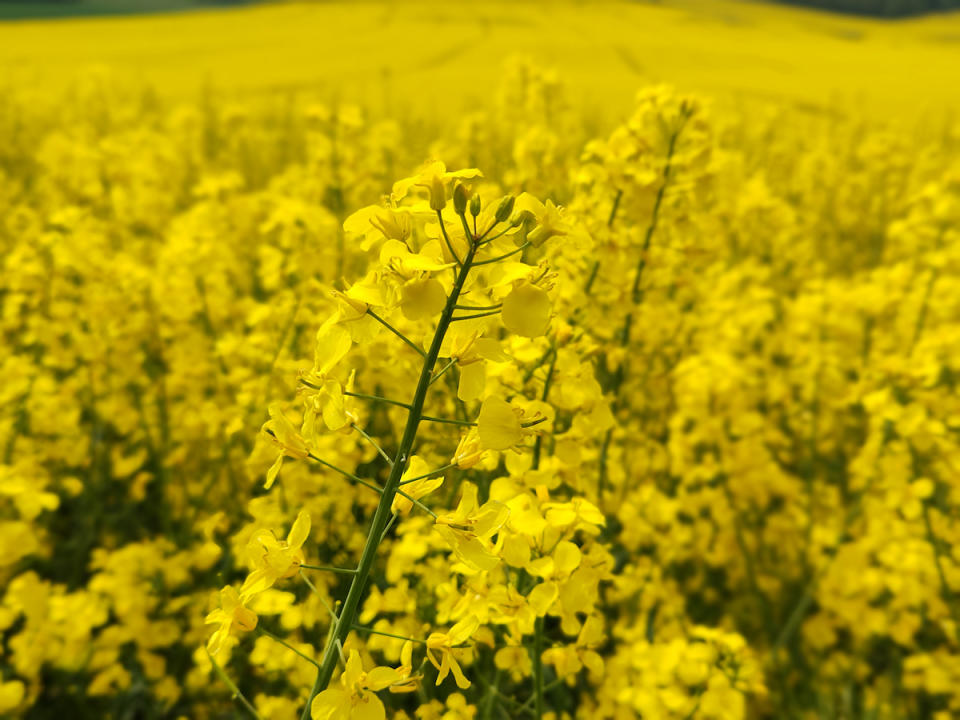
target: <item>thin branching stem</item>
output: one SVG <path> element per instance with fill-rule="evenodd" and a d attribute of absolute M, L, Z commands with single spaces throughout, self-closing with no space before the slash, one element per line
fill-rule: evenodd
<path fill-rule="evenodd" d="M 534 716 L 537 720 L 541 720 L 543 713 L 543 697 L 544 693 L 543 678 L 543 668 L 542 657 L 543 651 L 544 617 L 539 617 L 535 620 L 534 631 L 534 642 L 532 652 L 533 673 L 534 683 Z"/>
<path fill-rule="evenodd" d="M 653 205 L 650 222 L 645 232 L 643 244 L 639 256 L 631 290 L 631 299 L 634 306 L 640 305 L 644 299 L 641 283 L 647 261 L 647 258 L 658 223 L 662 202 L 670 182 L 677 142 L 691 113 L 686 111 L 681 121 L 670 135 L 662 176 L 662 180 Z M 597 492 L 598 503 L 602 501 L 606 483 L 608 456 L 613 434 L 613 428 L 609 428 L 605 434 L 599 460 Z M 625 348 L 629 346 L 635 308 L 631 308 L 625 316 L 619 339 L 621 346 Z M 618 367 L 612 383 L 612 390 L 617 393 L 625 380 L 627 373 L 625 358 Z M 607 225 L 611 228 L 619 203 L 621 191 L 619 190 Z M 615 398 L 611 409 L 615 412 L 617 408 L 617 399 Z M 590 285 L 594 281 L 591 276 Z"/>
<path fill-rule="evenodd" d="M 477 237 L 477 240 L 478 246 L 496 226 L 501 223 L 495 219 L 486 230 Z"/>
<path fill-rule="evenodd" d="M 550 345 L 554 350 L 551 357 L 551 361 L 547 371 L 541 395 L 541 401 L 545 403 L 548 399 L 553 379 L 556 366 L 557 355 L 554 344 Z M 535 441 L 533 453 L 533 469 L 538 470 L 541 456 L 543 436 L 539 435 Z M 547 419 L 543 418 L 540 421 Z"/>
<path fill-rule="evenodd" d="M 478 247 L 482 247 L 487 245 L 493 242 L 506 234 L 516 228 L 512 225 L 508 225 L 508 227 L 495 235 L 485 239 L 481 238 L 482 242 L 478 242 Z"/>
<path fill-rule="evenodd" d="M 470 270 L 477 248 L 475 242 L 470 242 L 465 256 L 457 272 L 451 290 L 439 319 L 430 347 L 425 356 L 401 440 L 367 535 L 367 539 L 355 574 L 334 626 L 332 635 L 326 646 L 315 681 L 300 720 L 309 720 L 312 699 L 330 684 L 338 660 L 338 650 L 354 626 L 381 540 L 393 514 L 391 508 L 395 496 L 400 492 L 399 483 L 408 464 L 423 416 L 423 408 L 434 371 L 446 333 Z M 442 226 L 442 215 L 438 213 Z"/>
<path fill-rule="evenodd" d="M 440 210 L 436 210 L 437 215 L 442 235 L 449 251 L 455 260 L 458 267 L 463 267 L 463 262 L 455 250 L 450 239 Z M 470 237 L 469 232 L 467 237 Z"/>
<path fill-rule="evenodd" d="M 337 618 L 336 614 L 334 610 L 312 582 L 302 571 L 302 565 L 299 575 L 304 582 L 325 608 L 332 621 L 331 630 Z"/>
<path fill-rule="evenodd" d="M 380 402 L 404 408 L 409 410 L 411 406 L 407 403 L 379 396 L 344 390 L 343 395 L 368 400 L 375 402 Z M 305 382 L 302 379 L 301 382 Z"/>
<path fill-rule="evenodd" d="M 319 665 L 315 660 L 304 653 L 281 638 L 259 626 L 256 628 L 261 634 L 269 638 L 282 645 L 319 669 Z"/>
<path fill-rule="evenodd" d="M 300 567 L 305 569 L 344 574 L 355 574 L 356 570 L 354 569 L 334 567 L 335 566 L 316 565 L 301 563 Z"/>
<path fill-rule="evenodd" d="M 500 313 L 500 309 L 492 311 L 477 313 L 464 316 L 455 317 L 451 319 L 451 322 L 461 321 L 481 318 L 494 316 Z"/>
<path fill-rule="evenodd" d="M 468 426 L 472 427 L 477 425 L 477 423 L 472 421 L 466 421 L 457 419 L 445 418 L 424 415 L 420 418 L 424 421 L 426 421 L 444 424 L 449 424 L 461 426 Z"/>
<path fill-rule="evenodd" d="M 398 513 L 394 512 L 391 518 L 386 527 L 381 535 L 380 539 L 380 543 L 382 544 L 390 530 L 393 526 L 398 518 Z"/>
<path fill-rule="evenodd" d="M 427 357 L 425 351 L 404 335 L 376 313 L 372 310 L 368 308 L 367 313 L 410 347 L 423 357 Z"/>
<path fill-rule="evenodd" d="M 352 422 L 351 427 L 357 431 L 378 453 L 387 463 L 388 465 L 393 466 L 393 460 L 373 438 L 358 425 Z"/>
<path fill-rule="evenodd" d="M 359 477 L 334 465 L 311 453 L 307 457 L 339 473 L 350 481 L 361 485 L 381 495 L 385 494 L 385 489 L 369 481 Z M 429 508 L 416 499 L 398 489 L 394 492 L 404 497 L 426 512 L 436 519 L 436 514 Z"/>
<path fill-rule="evenodd" d="M 436 476 L 452 468 L 456 467 L 456 463 L 451 463 L 429 472 L 409 479 L 404 480 L 399 484 L 402 486 L 414 482 Z"/>
<path fill-rule="evenodd" d="M 358 625 L 353 625 L 352 629 L 356 631 L 365 632 L 373 634 L 396 639 L 425 645 L 427 641 L 377 630 L 369 627 Z"/>
<path fill-rule="evenodd" d="M 472 247 L 476 247 L 477 239 L 475 234 L 470 228 L 466 219 L 465 213 L 459 213 L 460 218 L 465 235 Z"/>
<path fill-rule="evenodd" d="M 498 310 L 502 308 L 503 304 L 502 302 L 491 305 L 484 306 L 462 305 L 458 305 L 454 307 L 459 310 L 473 310 L 477 311 Z"/>
<path fill-rule="evenodd" d="M 444 366 L 431 377 L 429 384 L 431 385 L 439 379 L 452 367 L 458 362 L 458 358 L 451 358 Z"/>
<path fill-rule="evenodd" d="M 242 704 L 256 720 L 263 720 L 253 704 L 248 700 L 215 660 L 207 649 L 207 654 L 216 673 L 232 692 L 235 699 L 239 700 Z"/>
<path fill-rule="evenodd" d="M 484 265 L 496 263 L 522 251 L 532 244 L 528 240 L 515 249 L 495 257 L 476 262 L 475 265 Z"/>
<path fill-rule="evenodd" d="M 943 563 L 943 557 L 944 553 L 939 540 L 935 533 L 927 503 L 922 502 L 924 524 L 927 540 L 933 552 L 934 560 L 941 591 L 941 595 L 947 607 L 953 621 L 956 640 L 960 644 L 960 608 L 957 603 L 955 594 L 949 584 Z"/>

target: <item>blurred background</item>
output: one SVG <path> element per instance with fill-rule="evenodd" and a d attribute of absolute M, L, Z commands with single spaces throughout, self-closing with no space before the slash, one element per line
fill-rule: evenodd
<path fill-rule="evenodd" d="M 174 11 L 209 7 L 225 7 L 255 3 L 259 0 L 30 0 L 0 0 L 0 18 L 49 17 Z M 922 13 L 952 10 L 960 7 L 960 0 L 770 0 L 776 2 L 804 6 L 809 6 L 832 11 L 875 16 L 895 17 Z M 652 4 L 659 4 L 660 0 L 643 0 Z"/>
<path fill-rule="evenodd" d="M 7 18 L 30 17 L 50 17 L 74 15 L 120 14 L 184 10 L 218 6 L 225 7 L 255 3 L 259 0 L 31 0 L 0 0 L 0 17 Z M 960 7 L 960 0 L 771 0 L 800 6 L 809 6 L 832 11 L 891 17 L 950 10 Z M 646 0 L 658 5 L 659 0 Z"/>
<path fill-rule="evenodd" d="M 326 102 L 354 101 L 381 113 L 403 112 L 435 121 L 435 103 L 483 102 L 498 81 L 499 59 L 521 54 L 558 71 L 573 102 L 611 114 L 627 112 L 637 87 L 665 83 L 736 105 L 749 101 L 786 103 L 811 110 L 842 107 L 850 112 L 920 118 L 941 114 L 955 95 L 960 53 L 960 12 L 931 12 L 957 5 L 958 0 L 811 0 L 792 4 L 730 0 L 662 0 L 658 2 L 606 2 L 589 4 L 591 22 L 583 23 L 583 3 L 551 1 L 549 14 L 541 2 L 488 2 L 473 4 L 422 2 L 273 2 L 255 3 L 197 0 L 67 0 L 59 2 L 0 2 L 0 17 L 18 21 L 0 22 L 0 70 L 5 83 L 38 89 L 38 102 L 74 85 L 78 72 L 109 72 L 112 81 L 146 86 L 163 96 L 190 100 L 206 89 L 244 94 L 301 90 L 319 93 Z M 801 4 L 862 13 L 821 12 Z"/>

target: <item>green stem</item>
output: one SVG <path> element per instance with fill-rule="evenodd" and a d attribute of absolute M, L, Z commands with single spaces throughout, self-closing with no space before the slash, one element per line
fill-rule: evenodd
<path fill-rule="evenodd" d="M 494 702 L 499 701 L 503 710 L 506 712 L 508 717 L 516 717 L 516 713 L 523 713 L 532 715 L 533 711 L 532 707 L 520 703 L 508 695 L 502 693 L 499 689 L 499 683 L 502 673 L 501 669 L 497 669 L 493 681 L 488 683 L 481 678 L 477 678 L 486 686 L 484 705 L 481 711 L 481 720 L 489 720 L 493 709 Z"/>
<path fill-rule="evenodd" d="M 500 310 L 498 310 L 476 313 L 468 315 L 452 318 L 452 322 L 455 321 L 460 321 L 490 317 L 499 314 Z"/>
<path fill-rule="evenodd" d="M 498 693 L 499 682 L 502 671 L 498 668 L 495 673 L 492 681 L 489 685 L 487 689 L 481 710 L 481 720 L 490 720 L 492 709 Z"/>
<path fill-rule="evenodd" d="M 353 482 L 361 485 L 376 492 L 382 496 L 385 492 L 385 488 L 382 488 L 371 482 L 363 479 L 328 462 L 309 452 L 308 457 L 321 464 L 339 473 L 347 479 Z M 416 499 L 396 488 L 395 493 L 406 498 L 432 516 L 436 519 L 436 514 Z"/>
<path fill-rule="evenodd" d="M 508 225 L 506 228 L 497 234 L 488 238 L 484 239 L 480 246 L 487 245 L 498 239 L 509 232 L 515 229 L 515 225 Z M 485 232 L 481 239 L 485 238 L 486 234 Z"/>
<path fill-rule="evenodd" d="M 610 213 L 608 217 L 607 224 L 608 229 L 613 227 L 623 194 L 623 189 L 618 189 L 614 197 Z"/>
<path fill-rule="evenodd" d="M 550 345 L 554 349 L 544 383 L 544 386 L 541 395 L 541 401 L 545 403 L 547 402 L 552 382 L 556 364 L 557 356 L 555 349 L 555 344 Z M 543 438 L 540 434 L 535 441 L 533 456 L 533 469 L 539 469 L 540 460 L 542 449 L 542 442 Z"/>
<path fill-rule="evenodd" d="M 558 687 L 564 683 L 564 678 L 558 678 L 543 688 L 543 692 L 546 693 Z M 524 711 L 532 711 L 532 707 L 535 702 L 535 697 L 531 697 L 518 708 Z"/>
<path fill-rule="evenodd" d="M 441 210 L 436 211 L 442 234 L 449 251 L 456 261 L 457 265 L 461 267 L 463 266 L 463 262 L 453 247 L 446 229 Z M 466 237 L 471 237 L 471 235 L 468 231 Z"/>
<path fill-rule="evenodd" d="M 466 310 L 474 310 L 481 311 L 494 310 L 498 310 L 502 308 L 503 303 L 497 303 L 497 304 L 485 306 L 460 305 L 458 304 L 455 309 Z"/>
<path fill-rule="evenodd" d="M 368 533 L 368 537 L 355 574 L 339 614 L 331 640 L 327 643 L 316 679 L 300 720 L 309 720 L 312 699 L 330 684 L 337 662 L 337 645 L 345 641 L 356 619 L 363 594 L 374 564 L 381 539 L 392 515 L 391 506 L 399 488 L 399 482 L 407 465 L 416 439 L 431 378 L 456 306 L 470 270 L 476 250 L 476 242 L 472 240 L 440 317 L 431 345 L 425 357 L 402 438 Z"/>
<path fill-rule="evenodd" d="M 314 666 L 319 667 L 318 663 L 307 655 L 288 643 L 286 641 L 261 627 L 256 628 L 262 634 L 287 648 Z"/>
<path fill-rule="evenodd" d="M 359 433 L 378 453 L 387 463 L 388 465 L 392 465 L 393 461 L 376 441 L 358 425 L 352 422 L 351 427 Z"/>
<path fill-rule="evenodd" d="M 595 260 L 592 265 L 584 286 L 584 294 L 590 295 L 599 270 L 600 264 L 600 260 Z M 607 223 L 607 229 L 612 228 L 618 211 L 623 194 L 623 189 L 618 189 L 615 195 Z"/>
<path fill-rule="evenodd" d="M 318 599 L 324 607 L 331 619 L 330 631 L 328 633 L 328 638 L 332 631 L 332 630 L 337 618 L 333 609 L 316 587 L 302 571 L 302 565 L 299 574 L 299 576 L 305 583 L 311 591 Z"/>
<path fill-rule="evenodd" d="M 452 366 L 456 364 L 458 358 L 452 358 L 449 362 L 442 367 L 436 374 L 434 374 L 430 381 L 431 385 L 443 376 Z"/>
<path fill-rule="evenodd" d="M 257 720 L 263 720 L 256 709 L 227 675 L 207 650 L 207 654 L 217 674 L 232 692 L 234 698 L 238 699 L 241 703 L 250 713 Z"/>
<path fill-rule="evenodd" d="M 543 693 L 544 695 L 542 658 L 543 648 L 544 622 L 544 617 L 538 617 L 535 622 L 534 643 L 532 653 L 534 689 L 534 715 L 537 720 L 541 720 L 543 713 Z"/>
<path fill-rule="evenodd" d="M 555 345 L 552 342 L 551 344 L 539 359 L 534 363 L 530 367 L 525 373 L 523 379 L 523 384 L 525 384 L 531 379 L 538 369 L 542 367 L 544 362 L 556 351 Z"/>
<path fill-rule="evenodd" d="M 351 391 L 343 390 L 343 394 L 347 396 L 370 400 L 376 402 L 381 402 L 392 405 L 409 409 L 410 405 L 406 403 L 379 396 L 353 392 Z M 316 386 L 311 385 L 302 379 L 301 382 L 317 389 Z"/>
<path fill-rule="evenodd" d="M 372 310 L 368 308 L 367 313 L 410 347 L 423 357 L 426 358 L 426 353 L 417 345 Z"/>
<path fill-rule="evenodd" d="M 599 456 L 599 466 L 597 490 L 598 506 L 602 507 L 603 490 L 606 484 L 608 457 L 609 450 L 612 439 L 613 428 L 609 428 L 604 435 L 604 439 Z"/>
<path fill-rule="evenodd" d="M 310 565 L 312 564 L 301 563 L 300 567 L 305 569 L 330 572 L 344 574 L 355 574 L 355 569 L 332 567 L 334 566 Z"/>
<path fill-rule="evenodd" d="M 960 610 L 957 605 L 955 596 L 947 580 L 942 557 L 943 552 L 939 540 L 934 531 L 927 503 L 922 501 L 923 515 L 927 540 L 933 551 L 936 570 L 941 587 L 941 593 L 953 621 L 955 630 L 956 640 L 960 645 Z"/>
<path fill-rule="evenodd" d="M 421 644 L 427 644 L 424 640 L 417 639 L 377 630 L 365 626 L 357 625 L 353 625 L 351 629 L 358 631 L 365 632 L 385 637 Z"/>
<path fill-rule="evenodd" d="M 456 463 L 451 463 L 449 464 L 435 469 L 427 473 L 405 480 L 400 483 L 401 486 L 420 480 L 426 479 L 441 474 L 446 471 L 455 467 L 456 467 Z"/>
<path fill-rule="evenodd" d="M 391 518 L 386 527 L 381 535 L 379 543 L 382 544 L 390 530 L 392 528 L 398 517 L 397 513 L 393 513 Z"/>
<path fill-rule="evenodd" d="M 651 219 L 645 233 L 643 245 L 638 261 L 631 293 L 632 305 L 640 305 L 643 299 L 643 294 L 640 287 L 646 264 L 646 260 L 659 219 L 659 215 L 663 199 L 670 181 L 676 144 L 687 120 L 690 116 L 689 112 L 683 116 L 683 120 L 670 135 L 661 184 L 657 193 L 651 215 Z M 606 432 L 601 452 L 598 476 L 598 502 L 602 501 L 602 495 L 606 483 L 607 465 L 607 457 L 612 438 L 612 428 Z M 620 336 L 620 345 L 625 348 L 629 346 L 634 311 L 632 307 L 625 317 Z M 625 367 L 629 352 L 619 365 L 611 385 L 616 395 L 619 391 L 628 372 Z M 622 191 L 618 192 L 607 226 L 612 226 Z M 619 398 L 615 397 L 610 410 L 616 411 Z M 595 272 L 600 265 L 596 264 L 588 284 L 592 285 Z"/>
<path fill-rule="evenodd" d="M 475 262 L 474 265 L 479 266 L 496 263 L 524 250 L 531 244 L 528 240 L 516 248 L 499 256 Z"/>
<path fill-rule="evenodd" d="M 443 418 L 423 415 L 420 420 L 438 423 L 472 427 L 477 425 L 477 423 L 472 421 L 466 421 L 457 419 Z"/>
<path fill-rule="evenodd" d="M 662 178 L 662 182 L 658 190 L 652 211 L 651 221 L 647 228 L 641 253 L 639 259 L 631 293 L 631 297 L 634 304 L 639 304 L 642 299 L 642 293 L 640 289 L 640 285 L 646 264 L 646 257 L 651 245 L 653 236 L 657 227 L 660 210 L 666 189 L 669 185 L 673 159 L 677 141 L 683 128 L 685 119 L 670 136 Z"/>

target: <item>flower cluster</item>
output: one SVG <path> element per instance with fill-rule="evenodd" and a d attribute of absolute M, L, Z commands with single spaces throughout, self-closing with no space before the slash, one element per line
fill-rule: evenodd
<path fill-rule="evenodd" d="M 642 90 L 627 118 L 607 118 L 599 138 L 553 72 L 511 60 L 492 103 L 421 126 L 310 98 L 151 102 L 96 77 L 51 113 L 4 88 L 0 133 L 19 142 L 0 151 L 0 710 L 5 716 L 192 718 L 480 720 L 521 717 L 700 720 L 811 716 L 944 719 L 960 713 L 960 366 L 960 134 L 924 135 L 867 121 L 782 109 L 735 112 L 662 86 Z"/>

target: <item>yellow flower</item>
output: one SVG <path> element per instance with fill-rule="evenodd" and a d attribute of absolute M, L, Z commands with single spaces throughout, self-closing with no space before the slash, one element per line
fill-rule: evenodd
<path fill-rule="evenodd" d="M 412 456 L 401 478 L 401 488 L 406 495 L 397 494 L 393 500 L 392 509 L 393 513 L 403 516 L 407 515 L 413 507 L 413 501 L 409 498 L 419 499 L 434 491 L 443 483 L 444 479 L 442 474 L 432 477 L 426 477 L 410 482 L 411 479 L 428 474 L 431 468 L 420 456 Z"/>
<path fill-rule="evenodd" d="M 440 312 L 443 308 L 447 297 L 446 292 L 441 284 L 437 279 L 430 277 L 423 277 L 410 280 L 404 284 L 401 290 L 401 310 L 406 318 L 413 321 L 430 318 Z"/>
<path fill-rule="evenodd" d="M 491 395 L 483 401 L 477 422 L 478 437 L 483 448 L 501 451 L 512 448 L 530 433 L 522 427 L 519 414 L 511 405 L 501 398 Z"/>
<path fill-rule="evenodd" d="M 719 720 L 741 720 L 744 716 L 745 700 L 743 694 L 732 686 L 726 675 L 718 673 L 711 676 L 707 684 L 707 688 L 701 697 L 700 704 L 700 710 L 704 717 Z"/>
<path fill-rule="evenodd" d="M 598 616 L 592 615 L 587 618 L 582 627 L 575 644 L 547 649 L 543 655 L 543 661 L 554 666 L 559 677 L 566 677 L 578 673 L 585 666 L 593 676 L 598 677 L 604 673 L 604 660 L 594 649 L 602 644 L 604 639 L 603 622 Z"/>
<path fill-rule="evenodd" d="M 504 299 L 501 312 L 501 316 L 504 326 L 510 331 L 520 336 L 532 338 L 544 335 L 548 330 L 552 309 L 552 303 L 546 291 L 540 287 L 529 282 L 525 281 L 516 285 Z"/>
<path fill-rule="evenodd" d="M 357 308 L 353 305 L 349 315 L 344 318 L 338 313 L 330 317 L 320 328 L 317 332 L 315 344 L 313 375 L 320 378 L 325 378 L 350 350 L 353 342 L 349 331 L 342 325 L 342 321 L 351 317 Z"/>
<path fill-rule="evenodd" d="M 484 458 L 484 451 L 480 441 L 478 432 L 476 428 L 472 428 L 462 436 L 454 453 L 452 461 L 459 469 L 469 469 L 479 463 Z"/>
<path fill-rule="evenodd" d="M 532 663 L 528 649 L 522 645 L 510 645 L 498 649 L 494 657 L 494 661 L 495 665 L 498 669 L 510 672 L 513 680 L 517 682 L 530 675 L 532 670 Z"/>
<path fill-rule="evenodd" d="M 542 577 L 544 581 L 533 588 L 527 597 L 529 604 L 539 616 L 544 616 L 559 596 L 561 585 L 569 580 L 572 573 L 580 566 L 582 554 L 579 548 L 574 543 L 567 541 L 561 541 L 557 545 L 551 556 L 542 557 L 529 564 L 528 571 L 531 575 Z"/>
<path fill-rule="evenodd" d="M 272 466 L 268 470 L 264 487 L 268 489 L 272 486 L 281 468 L 284 456 L 300 459 L 307 458 L 310 452 L 304 439 L 283 413 L 279 404 L 274 404 L 269 407 L 269 412 L 271 419 L 262 426 L 262 431 L 267 433 L 279 448 L 280 452 Z"/>
<path fill-rule="evenodd" d="M 222 649 L 223 645 L 234 629 L 249 632 L 256 628 L 258 621 L 257 615 L 244 604 L 249 599 L 249 595 L 241 595 L 231 586 L 226 586 L 220 592 L 220 607 L 208 614 L 205 620 L 206 624 L 220 624 L 208 641 L 207 648 L 211 655 L 215 655 Z"/>
<path fill-rule="evenodd" d="M 455 179 L 470 179 L 482 177 L 482 173 L 476 169 L 470 169 L 448 172 L 443 162 L 433 161 L 424 164 L 416 175 L 398 181 L 394 183 L 391 194 L 391 201 L 397 202 L 405 197 L 413 187 L 422 187 L 427 189 L 429 194 L 430 209 L 435 211 L 442 210 L 446 204 L 446 186 Z"/>
<path fill-rule="evenodd" d="M 368 206 L 352 214 L 344 220 L 343 229 L 347 234 L 361 236 L 360 248 L 365 251 L 369 250 L 379 241 L 386 239 L 394 239 L 404 241 L 411 235 L 413 228 L 412 218 L 408 210 L 373 206 Z"/>
<path fill-rule="evenodd" d="M 338 380 L 325 379 L 318 385 L 311 381 L 305 381 L 312 390 L 307 394 L 302 433 L 308 446 L 317 442 L 321 431 L 317 421 L 319 416 L 328 430 L 348 435 L 353 432 L 353 426 L 358 420 L 358 414 L 349 395 L 344 394 L 354 392 L 355 372 L 351 372 L 345 387 Z"/>
<path fill-rule="evenodd" d="M 20 705 L 23 700 L 25 693 L 25 687 L 22 681 L 16 680 L 11 680 L 6 682 L 0 682 L 0 712 L 6 713 L 10 712 Z"/>
<path fill-rule="evenodd" d="M 479 337 L 479 330 L 474 329 L 463 333 L 449 332 L 450 342 L 449 356 L 457 361 L 460 373 L 457 395 L 459 399 L 468 402 L 482 397 L 486 382 L 486 362 L 504 363 L 511 358 L 503 351 L 500 341 L 492 338 Z"/>
<path fill-rule="evenodd" d="M 570 232 L 569 226 L 564 222 L 560 210 L 551 200 L 547 200 L 545 205 L 533 196 L 527 193 L 522 193 L 516 200 L 515 207 L 517 211 L 531 213 L 535 219 L 537 224 L 535 228 L 529 231 L 526 239 L 537 248 L 552 237 L 566 235 Z"/>
<path fill-rule="evenodd" d="M 436 685 L 440 685 L 451 671 L 458 687 L 462 689 L 470 688 L 471 684 L 464 675 L 460 666 L 453 654 L 453 648 L 466 642 L 478 630 L 479 622 L 475 616 L 468 616 L 454 625 L 448 633 L 431 633 L 426 642 L 426 654 L 429 661 L 439 670 Z M 439 653 L 440 660 L 436 659 Z"/>
<path fill-rule="evenodd" d="M 413 643 L 410 641 L 405 641 L 401 649 L 400 665 L 397 669 L 401 679 L 389 686 L 390 693 L 404 693 L 413 692 L 417 690 L 419 686 L 420 675 L 413 675 L 413 666 L 412 661 Z"/>
<path fill-rule="evenodd" d="M 497 501 L 489 501 L 481 507 L 478 502 L 476 485 L 465 481 L 460 502 L 454 512 L 439 516 L 435 519 L 435 528 L 452 548 L 459 559 L 473 569 L 490 571 L 499 563 L 499 558 L 492 548 L 489 540 L 505 523 L 509 514 L 509 508 Z"/>
<path fill-rule="evenodd" d="M 316 695 L 311 705 L 311 716 L 313 720 L 383 720 L 386 716 L 384 705 L 375 693 L 398 683 L 403 683 L 406 679 L 400 670 L 382 666 L 376 667 L 368 672 L 363 671 L 361 658 L 357 650 L 351 650 L 344 671 L 340 677 L 341 688 L 329 688 Z"/>
<path fill-rule="evenodd" d="M 271 531 L 260 531 L 251 540 L 249 548 L 256 567 L 247 577 L 241 588 L 241 594 L 248 597 L 265 590 L 270 587 L 279 579 L 293 576 L 297 573 L 304 559 L 302 546 L 309 535 L 311 524 L 310 515 L 304 511 L 300 511 L 290 530 L 286 541 L 279 541 Z"/>

